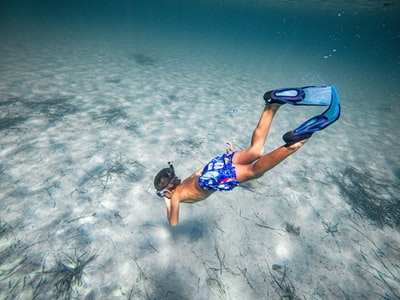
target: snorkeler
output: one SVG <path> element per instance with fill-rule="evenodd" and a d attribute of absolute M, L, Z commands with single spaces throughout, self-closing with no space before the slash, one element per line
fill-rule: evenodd
<path fill-rule="evenodd" d="M 253 133 L 250 146 L 246 149 L 235 152 L 231 143 L 227 143 L 227 150 L 225 154 L 215 157 L 207 164 L 190 176 L 182 181 L 176 176 L 173 165 L 169 162 L 169 168 L 162 169 L 156 176 L 154 180 L 154 185 L 157 191 L 157 195 L 164 198 L 167 210 L 167 217 L 171 226 L 178 225 L 180 203 L 194 203 L 205 199 L 217 191 L 230 191 L 241 183 L 258 178 L 281 162 L 300 148 L 314 132 L 325 128 L 337 120 L 340 114 L 339 98 L 335 86 L 290 88 L 270 91 L 264 94 L 264 99 L 266 104 L 258 123 Z M 310 105 L 329 106 L 325 112 L 310 119 L 294 130 L 286 133 L 283 137 L 286 144 L 264 155 L 264 146 L 273 118 L 279 107 L 286 103 L 297 105 Z"/>

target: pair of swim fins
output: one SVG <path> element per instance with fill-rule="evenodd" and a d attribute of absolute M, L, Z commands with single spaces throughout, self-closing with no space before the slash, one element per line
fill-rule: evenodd
<path fill-rule="evenodd" d="M 305 122 L 295 129 L 284 134 L 283 139 L 288 147 L 289 146 L 299 141 L 310 137 L 315 132 L 324 129 L 339 119 L 340 113 L 340 101 L 337 90 L 335 86 L 306 86 L 308 87 L 296 88 L 285 88 L 269 91 L 264 94 L 264 99 L 267 105 L 275 103 L 282 104 L 313 106 L 328 106 L 328 108 L 321 114 L 315 116 Z"/>

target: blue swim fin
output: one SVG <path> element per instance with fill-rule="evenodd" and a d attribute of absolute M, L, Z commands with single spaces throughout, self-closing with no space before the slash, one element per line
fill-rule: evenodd
<path fill-rule="evenodd" d="M 308 87 L 296 88 L 285 88 L 273 90 L 269 91 L 264 94 L 264 98 L 266 105 L 275 103 L 282 104 L 288 103 L 294 105 L 305 105 L 322 106 L 326 106 L 330 105 L 331 101 L 331 86 L 306 86 Z"/>
<path fill-rule="evenodd" d="M 323 100 L 319 101 L 315 100 L 315 103 L 327 103 L 327 99 L 329 95 L 329 106 L 327 110 L 323 113 L 319 115 L 313 117 L 305 122 L 294 130 L 288 132 L 283 135 L 283 139 L 286 143 L 286 146 L 289 146 L 299 141 L 310 137 L 315 132 L 323 129 L 327 127 L 339 119 L 340 115 L 340 101 L 337 90 L 335 86 L 330 86 L 328 87 L 324 87 L 324 89 L 312 95 L 312 99 L 318 94 L 322 95 Z M 306 105 L 324 105 L 322 104 L 303 104 Z M 328 92 L 325 88 L 329 88 Z"/>

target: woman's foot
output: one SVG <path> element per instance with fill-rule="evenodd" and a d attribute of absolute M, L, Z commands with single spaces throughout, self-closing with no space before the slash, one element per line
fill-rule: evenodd
<path fill-rule="evenodd" d="M 289 149 L 293 151 L 296 151 L 305 144 L 308 140 L 309 139 L 303 139 L 303 140 L 296 142 L 286 147 Z"/>
<path fill-rule="evenodd" d="M 265 106 L 265 110 L 270 110 L 274 112 L 276 112 L 282 104 L 274 103 L 272 104 L 266 104 Z"/>

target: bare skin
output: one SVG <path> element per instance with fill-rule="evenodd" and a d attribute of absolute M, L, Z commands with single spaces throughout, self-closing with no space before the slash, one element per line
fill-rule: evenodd
<path fill-rule="evenodd" d="M 266 172 L 277 165 L 286 158 L 298 150 L 307 140 L 300 141 L 288 147 L 282 146 L 269 153 L 264 154 L 264 146 L 274 116 L 280 106 L 279 104 L 272 104 L 266 106 L 253 133 L 251 143 L 249 147 L 243 150 L 237 151 L 233 157 L 232 162 L 236 170 L 237 180 L 241 183 L 261 177 Z M 179 209 L 180 203 L 194 203 L 205 199 L 216 191 L 201 189 L 198 183 L 198 180 L 204 167 L 203 167 L 181 182 L 180 180 L 176 180 L 176 182 L 171 189 L 166 190 L 164 194 L 167 210 L 167 217 L 171 226 L 177 226 L 179 218 Z M 233 147 L 231 143 L 227 141 L 227 153 L 233 152 Z"/>

